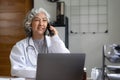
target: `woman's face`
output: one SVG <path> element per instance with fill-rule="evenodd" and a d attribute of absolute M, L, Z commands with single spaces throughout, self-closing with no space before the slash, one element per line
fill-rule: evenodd
<path fill-rule="evenodd" d="M 42 35 L 43 37 L 45 30 L 46 32 L 46 29 L 48 22 L 47 18 L 45 14 L 46 13 L 41 12 L 39 13 L 33 18 L 32 22 L 32 26 L 33 36 L 38 36 Z"/>

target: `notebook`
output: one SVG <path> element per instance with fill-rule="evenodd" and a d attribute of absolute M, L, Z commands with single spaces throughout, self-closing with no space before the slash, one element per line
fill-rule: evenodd
<path fill-rule="evenodd" d="M 58 53 L 50 53 L 46 54 L 38 54 L 37 65 L 36 80 L 80 80 L 82 79 L 82 75 L 84 71 L 83 71 L 85 60 L 85 53 L 72 53 L 68 54 Z"/>

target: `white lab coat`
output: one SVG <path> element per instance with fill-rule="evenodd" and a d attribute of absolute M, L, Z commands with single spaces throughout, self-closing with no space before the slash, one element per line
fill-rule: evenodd
<path fill-rule="evenodd" d="M 35 78 L 36 76 L 36 72 L 37 58 L 38 52 L 34 45 L 32 38 L 31 37 L 29 41 L 28 38 L 26 38 L 16 43 L 13 47 L 10 54 L 11 70 L 11 75 L 14 76 L 20 77 L 31 78 Z M 65 46 L 63 42 L 59 37 L 60 36 L 56 35 L 52 37 L 46 36 L 47 45 L 49 53 L 70 53 L 70 52 Z M 28 42 L 30 46 L 31 45 L 34 47 L 28 47 Z"/>

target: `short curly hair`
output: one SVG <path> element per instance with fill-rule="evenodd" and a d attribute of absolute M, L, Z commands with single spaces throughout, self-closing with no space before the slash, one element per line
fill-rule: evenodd
<path fill-rule="evenodd" d="M 48 22 L 50 22 L 50 15 L 49 14 L 45 9 L 41 8 L 37 9 L 33 8 L 32 10 L 28 12 L 24 20 L 24 25 L 23 25 L 25 29 L 26 35 L 27 37 L 31 37 L 32 35 L 32 25 L 31 27 L 32 20 L 37 14 L 42 12 L 45 13 L 45 14 L 47 18 Z"/>

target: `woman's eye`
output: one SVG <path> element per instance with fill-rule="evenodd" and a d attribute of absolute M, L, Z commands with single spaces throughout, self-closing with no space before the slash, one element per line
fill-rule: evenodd
<path fill-rule="evenodd" d="M 39 19 L 35 19 L 34 21 L 39 21 Z"/>
<path fill-rule="evenodd" d="M 35 18 L 34 21 L 40 21 L 47 22 L 47 19 L 41 19 Z"/>
<path fill-rule="evenodd" d="M 46 19 L 42 21 L 48 21 Z"/>

